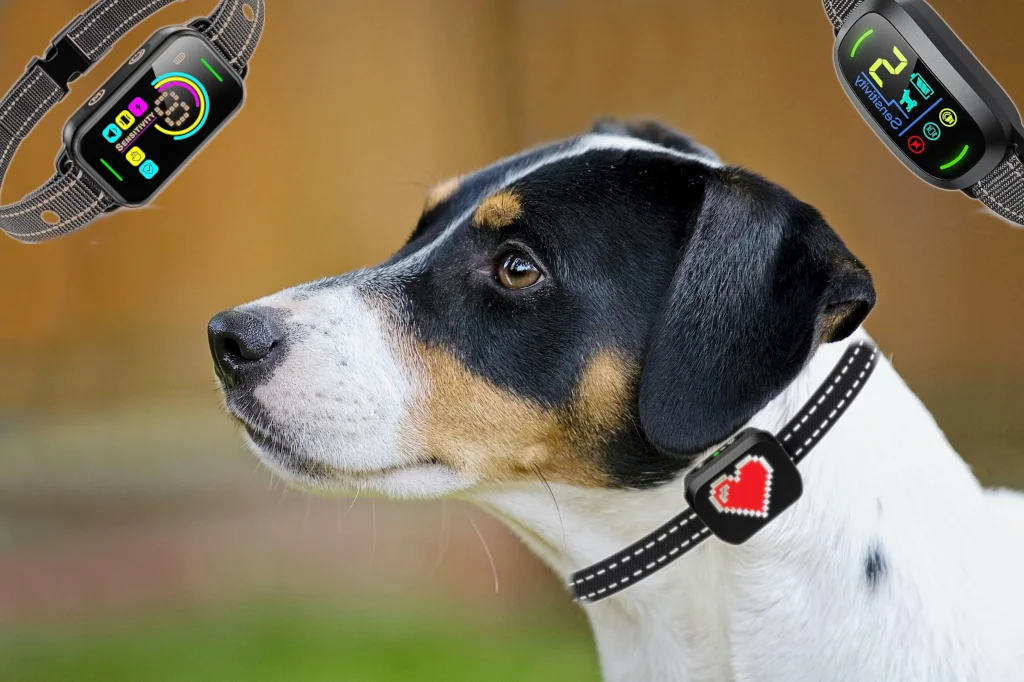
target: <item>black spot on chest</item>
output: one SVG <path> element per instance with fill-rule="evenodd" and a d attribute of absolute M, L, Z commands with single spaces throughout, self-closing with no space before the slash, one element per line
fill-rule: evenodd
<path fill-rule="evenodd" d="M 886 557 L 880 543 L 875 543 L 869 548 L 865 558 L 863 570 L 865 579 L 868 589 L 872 592 L 876 592 L 885 577 L 888 570 L 888 565 Z"/>

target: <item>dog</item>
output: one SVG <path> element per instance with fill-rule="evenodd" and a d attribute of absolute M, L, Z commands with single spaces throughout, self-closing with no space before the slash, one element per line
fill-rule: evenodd
<path fill-rule="evenodd" d="M 562 578 L 630 544 L 684 508 L 681 476 L 745 424 L 777 433 L 823 381 L 851 342 L 867 337 L 862 324 L 876 301 L 871 275 L 814 208 L 752 172 L 723 164 L 711 150 L 660 124 L 605 121 L 584 135 L 524 152 L 431 188 L 413 234 L 391 259 L 378 266 L 301 285 L 217 315 L 209 325 L 210 345 L 227 407 L 261 461 L 292 485 L 317 493 L 370 493 L 396 498 L 457 497 L 474 501 L 504 521 Z M 592 624 L 604 678 L 611 681 L 1024 681 L 1024 498 L 1013 492 L 984 490 L 915 396 L 884 357 L 858 398 L 802 466 L 805 496 L 743 546 L 710 539 L 675 563 L 607 600 L 583 606 Z"/>

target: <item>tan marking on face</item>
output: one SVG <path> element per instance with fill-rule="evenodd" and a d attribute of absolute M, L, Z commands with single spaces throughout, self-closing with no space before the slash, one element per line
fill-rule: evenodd
<path fill-rule="evenodd" d="M 450 198 L 459 188 L 461 181 L 461 176 L 454 176 L 435 185 L 427 190 L 423 212 L 425 213 L 431 210 Z"/>
<path fill-rule="evenodd" d="M 419 346 L 416 351 L 427 375 L 427 395 L 414 417 L 415 430 L 424 443 L 428 454 L 459 471 L 492 483 L 528 480 L 536 481 L 538 470 L 546 479 L 586 487 L 605 487 L 609 481 L 601 456 L 601 448 L 625 422 L 634 399 L 637 371 L 613 352 L 599 352 L 587 366 L 573 395 L 565 406 L 549 408 L 505 390 L 473 374 L 447 351 L 434 347 Z"/>
<path fill-rule="evenodd" d="M 854 302 L 837 305 L 831 310 L 823 315 L 819 321 L 819 333 L 818 335 L 819 343 L 830 343 L 839 339 L 839 332 L 847 326 L 849 317 L 859 312 L 862 304 Z"/>
<path fill-rule="evenodd" d="M 575 413 L 581 422 L 603 431 L 612 431 L 619 428 L 628 416 L 628 410 L 631 398 L 634 394 L 636 371 L 617 354 L 607 351 L 602 351 L 597 354 L 588 365 L 575 392 Z"/>
<path fill-rule="evenodd" d="M 822 315 L 818 322 L 818 339 L 820 343 L 827 343 L 838 340 L 839 333 L 848 323 L 848 319 L 853 315 L 862 313 L 863 303 L 852 301 L 836 305 Z M 836 277 L 842 276 L 848 273 L 861 273 L 866 272 L 866 267 L 858 260 L 842 255 L 831 255 L 829 259 Z"/>
<path fill-rule="evenodd" d="M 505 190 L 493 195 L 483 201 L 474 213 L 472 223 L 476 227 L 485 227 L 493 229 L 499 229 L 512 224 L 523 213 L 520 199 L 513 191 Z"/>

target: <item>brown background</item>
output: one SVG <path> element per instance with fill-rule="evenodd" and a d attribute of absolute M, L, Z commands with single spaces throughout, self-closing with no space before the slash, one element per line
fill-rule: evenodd
<path fill-rule="evenodd" d="M 727 160 L 761 172 L 819 208 L 875 275 L 880 301 L 867 326 L 987 483 L 1024 484 L 1019 455 L 1024 401 L 1024 234 L 987 215 L 961 194 L 936 190 L 915 179 L 881 144 L 847 101 L 831 65 L 831 33 L 817 0 L 664 0 L 268 0 L 268 24 L 248 80 L 248 103 L 234 123 L 145 211 L 122 211 L 78 234 L 32 248 L 0 237 L 0 619 L 29 619 L 158 603 L 163 599 L 216 600 L 252 585 L 281 592 L 310 581 L 374 596 L 425 580 L 429 593 L 477 596 L 490 590 L 490 570 L 478 546 L 424 580 L 415 568 L 434 564 L 435 543 L 409 540 L 436 533 L 440 507 L 359 503 L 338 530 L 336 503 L 272 491 L 219 412 L 206 346 L 205 324 L 214 312 L 292 284 L 378 262 L 396 249 L 413 227 L 428 185 L 527 146 L 581 131 L 600 115 L 651 116 L 687 130 Z M 3 186 L 3 201 L 14 201 L 51 175 L 62 123 L 154 29 L 208 12 L 211 2 L 190 1 L 170 7 L 121 42 L 24 143 Z M 1024 3 L 995 0 L 934 0 L 934 4 L 1015 99 L 1024 102 L 1019 26 L 1024 22 Z M 86 1 L 12 0 L 0 4 L 0 84 L 14 83 L 25 64 Z M 544 573 L 497 525 L 482 522 L 505 573 L 503 592 L 562 603 Z M 455 505 L 455 541 L 478 542 Z M 369 560 L 371 512 L 379 533 Z M 362 557 L 357 571 L 344 559 L 354 551 Z M 495 599 L 483 599 L 474 608 L 493 609 Z"/>

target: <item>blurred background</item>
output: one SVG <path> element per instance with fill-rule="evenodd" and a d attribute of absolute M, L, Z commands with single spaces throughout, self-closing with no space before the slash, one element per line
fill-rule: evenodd
<path fill-rule="evenodd" d="M 895 160 L 848 103 L 831 66 L 832 35 L 818 0 L 268 0 L 268 23 L 247 82 L 248 103 L 233 124 L 147 210 L 119 212 L 82 232 L 33 248 L 0 238 L 0 679 L 8 680 L 597 680 L 596 658 L 584 620 L 549 573 L 499 524 L 461 504 L 314 499 L 285 489 L 258 466 L 218 407 L 204 330 L 212 313 L 289 285 L 379 262 L 411 232 L 429 185 L 533 144 L 583 131 L 598 116 L 654 117 L 688 131 L 727 160 L 757 170 L 819 208 L 875 276 L 880 299 L 868 327 L 986 484 L 1023 487 L 1024 329 L 1024 234 L 982 213 L 976 201 L 927 187 Z M 155 29 L 210 12 L 212 0 L 188 0 L 163 11 L 123 40 L 23 144 L 3 187 L 4 202 L 16 200 L 51 176 L 63 122 Z M 1019 35 L 1024 5 L 1008 0 L 933 0 L 934 5 L 1017 101 L 1024 102 Z M 88 0 L 0 1 L 0 88 L 7 88 Z M 501 589 L 495 583 L 481 536 L 492 554 Z"/>

